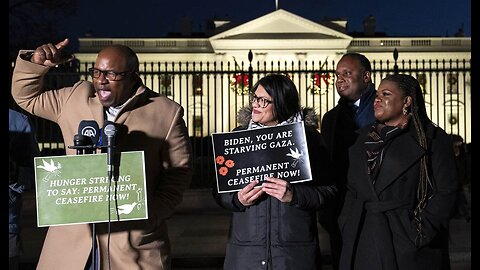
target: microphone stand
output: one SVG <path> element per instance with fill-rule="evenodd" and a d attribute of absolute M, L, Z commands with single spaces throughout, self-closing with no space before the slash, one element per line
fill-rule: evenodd
<path fill-rule="evenodd" d="M 77 133 L 74 137 L 74 146 L 69 146 L 69 148 L 76 149 L 76 155 L 91 154 L 96 148 L 97 147 L 93 144 L 89 144 L 89 139 L 91 143 L 91 141 L 89 137 L 84 135 L 78 134 Z M 92 259 L 91 263 L 93 267 L 94 270 L 98 269 L 97 268 L 95 263 L 96 259 L 96 236 L 95 223 L 91 223 L 92 227 Z"/>
<path fill-rule="evenodd" d="M 116 183 L 114 179 L 114 138 L 116 134 L 117 129 L 114 123 L 107 121 L 104 126 L 103 131 L 107 138 L 107 163 L 109 183 L 109 188 L 108 190 L 110 195 L 112 181 Z M 109 211 L 108 226 L 108 238 L 107 251 L 108 265 L 110 269 L 110 255 L 109 251 L 110 241 L 110 204 L 111 198 L 109 195 L 108 204 Z M 117 200 L 115 196 L 115 208 L 117 216 L 117 221 L 119 221 L 118 209 Z M 116 196 L 116 188 L 114 188 L 115 194 Z"/>
<path fill-rule="evenodd" d="M 108 176 L 110 183 L 115 180 L 114 179 L 114 147 L 115 149 L 114 142 L 114 138 L 117 132 L 117 128 L 113 122 L 108 122 L 105 126 L 103 130 L 104 133 L 107 137 L 107 160 Z M 115 200 L 116 204 L 115 206 L 116 211 L 118 211 L 117 202 L 116 198 Z M 119 217 L 117 212 L 117 222 Z"/>
<path fill-rule="evenodd" d="M 107 162 L 108 176 L 110 183 L 114 178 L 114 137 L 117 131 L 115 125 L 111 122 L 104 126 L 103 131 L 107 137 Z M 74 137 L 74 146 L 69 146 L 69 148 L 76 149 L 76 154 L 79 155 L 88 154 L 92 154 L 97 147 L 91 140 L 89 137 L 81 134 L 76 134 Z M 92 227 L 92 251 L 91 256 L 92 258 L 91 263 L 94 270 L 97 270 L 97 266 L 96 262 L 97 254 L 96 255 L 97 250 L 96 235 L 95 223 L 91 223 Z M 110 197 L 108 202 L 109 224 L 110 222 Z M 107 256 L 109 259 L 109 251 L 107 248 Z M 116 210 L 118 211 L 118 206 L 115 205 Z M 119 220 L 118 212 L 117 213 L 117 220 Z M 105 146 L 98 146 L 101 148 L 105 148 Z M 110 261 L 108 264 L 110 265 Z M 110 192 L 110 186 L 109 189 Z"/>

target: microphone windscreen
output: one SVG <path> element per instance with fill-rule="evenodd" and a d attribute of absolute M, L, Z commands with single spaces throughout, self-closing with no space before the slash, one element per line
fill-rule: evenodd
<path fill-rule="evenodd" d="M 114 122 L 106 120 L 105 122 L 104 120 L 103 128 L 102 126 L 100 137 L 101 135 L 100 141 L 101 146 L 107 146 L 108 140 L 108 136 L 113 136 L 111 137 L 115 136 L 117 124 L 114 123 Z M 107 131 L 108 134 L 106 134 L 106 129 Z M 113 131 L 113 135 L 112 134 Z"/>
<path fill-rule="evenodd" d="M 115 136 L 117 130 L 116 129 L 115 123 L 114 123 L 110 121 L 105 121 L 103 129 L 103 133 L 104 132 L 106 136 Z"/>
<path fill-rule="evenodd" d="M 86 136 L 90 138 L 91 140 L 91 144 L 95 146 L 98 142 L 100 134 L 99 127 L 98 123 L 96 121 L 92 120 L 82 120 L 79 125 L 78 132 L 78 134 Z"/>

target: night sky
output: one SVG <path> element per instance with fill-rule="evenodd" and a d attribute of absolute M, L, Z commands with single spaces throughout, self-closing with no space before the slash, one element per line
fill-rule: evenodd
<path fill-rule="evenodd" d="M 117 0 L 113 1 L 79 0 L 77 14 L 73 17 L 62 19 L 63 30 L 72 40 L 82 36 L 89 31 L 96 37 L 165 37 L 168 32 L 180 32 L 180 22 L 183 17 L 189 17 L 192 22 L 192 32 L 203 32 L 206 20 L 214 18 L 227 19 L 239 23 L 248 21 L 264 15 L 275 10 L 275 0 L 244 0 L 240 1 L 222 0 Z M 380 0 L 278 0 L 278 7 L 308 19 L 318 22 L 325 18 L 344 18 L 348 20 L 348 32 L 356 31 L 363 32 L 362 21 L 371 14 L 376 18 L 377 26 L 377 32 L 383 32 L 391 36 L 453 36 L 463 26 L 466 37 L 471 35 L 471 0 L 398 0 L 394 1 Z"/>

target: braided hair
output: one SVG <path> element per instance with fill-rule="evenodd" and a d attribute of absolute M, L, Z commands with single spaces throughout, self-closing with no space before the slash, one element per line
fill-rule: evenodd
<path fill-rule="evenodd" d="M 423 94 L 419 83 L 415 78 L 410 75 L 402 74 L 393 74 L 386 77 L 382 80 L 387 80 L 396 84 L 403 93 L 403 97 L 411 96 L 412 100 L 412 104 L 406 111 L 410 113 L 420 145 L 429 153 L 430 151 L 427 139 L 426 132 L 427 125 L 431 122 L 427 114 Z M 420 161 L 420 170 L 419 181 L 417 191 L 417 204 L 414 211 L 414 220 L 417 231 L 417 236 L 415 242 L 417 246 L 421 245 L 422 241 L 425 237 L 423 231 L 422 213 L 427 205 L 429 199 L 433 196 L 434 184 L 430 176 L 429 169 L 429 159 L 427 154 L 422 157 Z"/>

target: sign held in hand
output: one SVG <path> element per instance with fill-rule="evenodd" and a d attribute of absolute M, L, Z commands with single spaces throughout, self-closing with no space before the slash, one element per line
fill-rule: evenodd
<path fill-rule="evenodd" d="M 291 124 L 222 133 L 212 133 L 213 149 L 217 184 L 217 188 L 219 193 L 236 191 L 241 189 L 252 181 L 258 180 L 260 186 L 266 177 L 273 177 L 282 179 L 292 183 L 307 181 L 312 180 L 308 151 L 303 121 Z"/>

